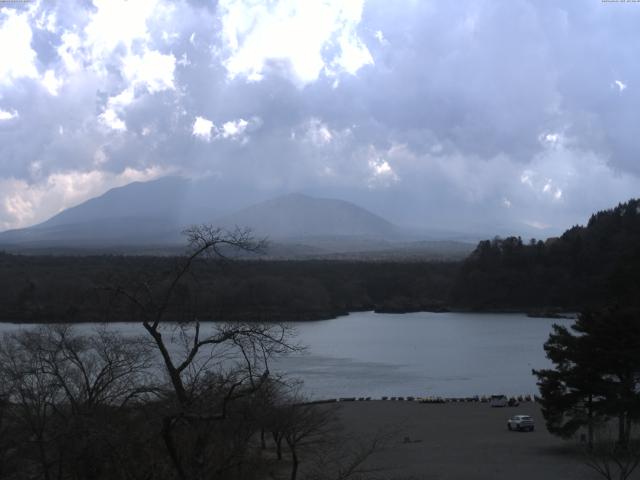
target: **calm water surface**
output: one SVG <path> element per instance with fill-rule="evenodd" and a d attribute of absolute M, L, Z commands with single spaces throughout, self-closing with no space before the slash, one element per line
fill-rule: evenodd
<path fill-rule="evenodd" d="M 371 312 L 359 312 L 331 320 L 293 323 L 298 335 L 298 341 L 308 347 L 305 354 L 279 359 L 274 363 L 271 369 L 304 380 L 304 390 L 314 398 L 328 398 L 346 396 L 425 396 L 429 395 L 452 396 L 465 396 L 497 393 L 512 394 L 529 394 L 537 391 L 531 369 L 547 367 L 549 363 L 544 355 L 543 344 L 551 330 L 552 323 L 571 324 L 570 320 L 530 318 L 523 314 L 442 313 L 378 314 Z M 110 326 L 128 335 L 142 334 L 144 329 L 138 324 L 125 323 Z M 0 332 L 29 327 L 0 323 Z M 96 326 L 90 324 L 77 327 L 83 331 L 90 331 Z"/>

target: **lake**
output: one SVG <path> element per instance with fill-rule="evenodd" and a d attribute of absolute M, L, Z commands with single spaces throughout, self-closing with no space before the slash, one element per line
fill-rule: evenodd
<path fill-rule="evenodd" d="M 551 365 L 544 355 L 543 344 L 549 335 L 553 323 L 569 325 L 572 320 L 532 318 L 522 314 L 443 313 L 378 314 L 371 312 L 358 312 L 331 320 L 293 323 L 298 335 L 298 341 L 308 347 L 304 354 L 278 359 L 270 369 L 304 381 L 304 391 L 313 398 L 330 398 L 350 396 L 467 396 L 500 393 L 510 395 L 533 394 L 538 391 L 531 370 Z M 145 332 L 139 324 L 126 323 L 111 325 L 126 335 Z M 0 332 L 29 327 L 10 324 L 0 324 Z M 90 331 L 95 325 L 84 324 L 77 327 L 83 331 Z"/>

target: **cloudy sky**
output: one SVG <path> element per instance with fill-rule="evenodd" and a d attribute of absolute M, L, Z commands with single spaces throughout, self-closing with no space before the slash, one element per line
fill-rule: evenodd
<path fill-rule="evenodd" d="M 0 230 L 36 223 L 63 209 L 121 184 L 168 175 L 205 176 L 264 197 L 283 192 L 305 192 L 355 201 L 401 224 L 468 231 L 539 232 L 540 238 L 586 220 L 590 213 L 640 194 L 640 61 L 640 2 L 522 0 L 395 0 L 208 0 L 81 0 L 17 2 L 0 2 Z"/>

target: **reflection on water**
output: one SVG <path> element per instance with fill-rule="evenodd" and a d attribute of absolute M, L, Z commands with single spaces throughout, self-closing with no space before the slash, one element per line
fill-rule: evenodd
<path fill-rule="evenodd" d="M 530 318 L 522 314 L 431 313 L 393 314 L 375 314 L 371 312 L 358 312 L 347 316 L 325 321 L 294 323 L 300 343 L 308 346 L 306 353 L 279 359 L 271 366 L 273 370 L 304 381 L 304 389 L 310 396 L 326 398 L 345 396 L 466 396 L 496 393 L 515 394 L 536 393 L 535 379 L 531 373 L 532 368 L 540 368 L 550 365 L 544 356 L 543 343 L 547 338 L 553 323 L 570 324 L 570 320 Z M 111 325 L 126 335 L 137 335 L 146 333 L 139 324 L 125 323 Z M 0 332 L 29 327 L 0 323 Z M 90 332 L 96 325 L 87 324 L 78 326 L 81 331 Z"/>

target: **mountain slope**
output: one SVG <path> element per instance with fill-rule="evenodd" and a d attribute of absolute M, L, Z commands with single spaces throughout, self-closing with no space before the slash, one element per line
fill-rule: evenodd
<path fill-rule="evenodd" d="M 218 182 L 208 179 L 196 181 L 175 177 L 168 177 L 154 181 L 134 183 L 110 190 L 104 194 L 68 209 L 35 226 L 0 233 L 0 248 L 106 248 L 110 247 L 180 245 L 184 241 L 180 233 L 187 224 L 210 223 L 229 228 L 237 226 L 253 228 L 257 235 L 265 235 L 278 240 L 287 239 L 288 243 L 322 243 L 322 252 L 345 251 L 347 238 L 350 250 L 364 249 L 373 238 L 376 242 L 393 237 L 397 230 L 395 226 L 377 215 L 346 201 L 315 198 L 298 194 L 287 195 L 258 203 L 230 214 L 226 213 L 235 205 L 248 200 L 241 192 L 231 192 Z"/>
<path fill-rule="evenodd" d="M 200 221 L 210 220 L 220 213 L 216 210 L 193 201 L 197 193 L 192 181 L 178 177 L 166 177 L 154 181 L 133 183 L 109 190 L 104 194 L 67 209 L 39 224 L 27 228 L 12 230 L 0 233 L 0 245 L 43 246 L 60 247 L 126 245 L 157 244 L 175 243 L 181 241 L 179 233 L 184 225 Z"/>
<path fill-rule="evenodd" d="M 148 182 L 134 182 L 121 187 L 111 189 L 104 194 L 86 201 L 74 207 L 69 208 L 34 227 L 41 229 L 63 225 L 68 225 L 104 219 L 127 218 L 154 218 L 161 219 L 167 222 L 174 222 L 180 213 L 180 209 L 189 187 L 188 180 L 177 177 L 167 177 Z"/>
<path fill-rule="evenodd" d="M 256 204 L 219 219 L 219 223 L 227 227 L 244 226 L 252 228 L 257 234 L 279 239 L 307 239 L 311 237 L 335 237 L 357 236 L 368 237 L 391 237 L 397 233 L 397 228 L 386 220 L 350 202 L 335 199 L 317 198 L 299 194 L 290 194 Z"/>

